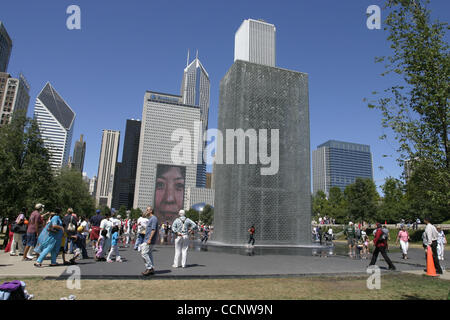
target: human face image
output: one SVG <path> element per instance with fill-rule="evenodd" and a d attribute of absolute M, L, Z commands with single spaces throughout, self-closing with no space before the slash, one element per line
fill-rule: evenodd
<path fill-rule="evenodd" d="M 178 213 L 183 207 L 185 187 L 185 168 L 181 167 L 162 165 L 158 165 L 155 186 L 155 214 L 160 221 L 171 221 L 177 217 Z"/>

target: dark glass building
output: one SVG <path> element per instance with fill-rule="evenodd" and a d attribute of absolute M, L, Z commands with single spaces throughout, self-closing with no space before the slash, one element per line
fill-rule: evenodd
<path fill-rule="evenodd" d="M 128 121 L 127 119 L 122 158 L 122 162 L 117 164 L 116 173 L 116 179 L 114 185 L 114 194 L 112 206 L 117 209 L 124 205 L 128 209 L 133 209 L 134 193 L 135 187 L 137 166 L 139 146 L 141 127 L 141 121 L 132 119 Z"/>
<path fill-rule="evenodd" d="M 83 135 L 81 135 L 80 140 L 75 142 L 75 146 L 74 149 L 72 163 L 72 168 L 74 168 L 83 173 L 86 148 L 86 143 L 83 139 Z"/>
<path fill-rule="evenodd" d="M 372 155 L 370 150 L 370 146 L 361 144 L 331 140 L 318 146 L 317 150 L 313 150 L 313 192 L 315 195 L 320 189 L 328 195 L 331 187 L 339 187 L 343 192 L 346 186 L 355 182 L 357 178 L 366 178 L 373 179 Z"/>
<path fill-rule="evenodd" d="M 12 41 L 3 23 L 0 20 L 0 72 L 6 72 L 8 67 L 10 57 L 12 49 Z"/>

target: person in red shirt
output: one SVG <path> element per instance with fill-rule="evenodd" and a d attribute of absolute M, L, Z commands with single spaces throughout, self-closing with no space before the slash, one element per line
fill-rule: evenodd
<path fill-rule="evenodd" d="M 255 241 L 254 236 L 255 232 L 255 228 L 253 225 L 248 231 L 250 235 L 249 234 L 249 239 L 248 244 L 252 243 L 252 246 L 254 246 Z"/>
<path fill-rule="evenodd" d="M 375 235 L 375 237 L 373 241 L 375 248 L 373 252 L 372 259 L 369 265 L 370 266 L 375 265 L 376 262 L 378 257 L 378 254 L 381 253 L 381 254 L 388 265 L 389 266 L 389 270 L 391 270 L 395 271 L 396 269 L 386 252 L 387 243 L 387 239 L 384 239 L 383 234 L 384 232 L 382 231 L 381 224 L 377 222 L 377 229 Z"/>

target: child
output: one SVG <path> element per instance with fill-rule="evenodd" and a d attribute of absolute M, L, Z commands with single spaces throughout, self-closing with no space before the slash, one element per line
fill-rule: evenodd
<path fill-rule="evenodd" d="M 77 229 L 77 234 L 71 237 L 73 239 L 76 250 L 75 256 L 71 259 L 71 263 L 72 261 L 74 262 L 76 258 L 77 258 L 82 254 L 83 259 L 87 259 L 89 258 L 87 254 L 86 247 L 86 239 L 84 235 L 83 236 L 84 227 L 80 226 Z"/>
<path fill-rule="evenodd" d="M 112 229 L 111 234 L 112 232 L 111 241 L 111 248 L 107 258 L 107 262 L 110 263 L 112 263 L 113 262 L 111 258 L 113 253 L 114 253 L 116 258 L 116 262 L 122 262 L 121 258 L 119 254 L 118 245 L 119 232 L 119 228 L 118 226 L 114 226 Z"/>
<path fill-rule="evenodd" d="M 63 263 L 63 265 L 69 265 L 73 263 L 71 262 L 66 261 L 65 255 L 66 253 L 65 248 L 65 244 L 67 240 L 68 234 L 67 236 L 66 230 L 64 227 L 63 235 L 61 243 L 60 251 L 62 255 Z"/>
<path fill-rule="evenodd" d="M 103 256 L 103 249 L 104 243 L 108 233 L 106 229 L 105 229 L 103 230 L 102 230 L 101 234 L 97 242 L 96 252 L 95 259 L 97 261 L 106 261 L 105 257 L 104 259 Z"/>

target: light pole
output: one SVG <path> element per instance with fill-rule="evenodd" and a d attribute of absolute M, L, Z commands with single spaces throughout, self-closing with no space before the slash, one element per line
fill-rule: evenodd
<path fill-rule="evenodd" d="M 203 211 L 204 208 L 203 207 L 200 209 L 199 216 L 199 225 L 201 220 L 201 215 Z"/>

